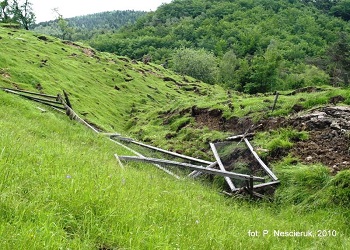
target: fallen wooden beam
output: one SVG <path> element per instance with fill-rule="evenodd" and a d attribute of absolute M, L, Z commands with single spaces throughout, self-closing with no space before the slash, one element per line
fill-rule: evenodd
<path fill-rule="evenodd" d="M 225 140 L 231 141 L 234 140 L 242 139 L 246 137 L 251 137 L 255 135 L 255 133 L 246 133 L 248 134 L 237 135 L 229 137 L 228 136 Z"/>
<path fill-rule="evenodd" d="M 114 140 L 111 138 L 109 138 L 109 140 L 124 148 L 129 151 L 142 158 L 144 158 L 144 156 L 136 151 L 130 148 L 119 142 Z M 159 169 L 176 178 L 177 179 L 182 179 L 177 175 L 175 174 L 168 170 L 169 169 L 164 168 L 158 164 L 152 164 L 155 166 Z M 119 162 L 121 158 L 118 156 Z"/>
<path fill-rule="evenodd" d="M 273 182 L 269 182 L 256 185 L 253 186 L 253 189 L 258 189 L 270 186 L 272 186 L 280 184 L 280 181 L 271 181 Z"/>
<path fill-rule="evenodd" d="M 22 97 L 35 101 L 43 104 L 50 105 L 54 107 L 57 107 L 56 104 L 59 105 L 61 105 L 61 103 L 57 101 L 50 100 L 37 98 L 32 96 L 30 96 L 23 94 L 19 93 L 15 91 L 5 89 L 4 91 L 8 93 L 9 93 L 21 96 Z M 61 109 L 64 107 L 60 107 L 58 108 L 62 108 Z M 52 105 L 50 104 L 55 104 L 55 105 Z"/>
<path fill-rule="evenodd" d="M 120 160 L 118 155 L 116 154 L 115 153 L 115 157 L 117 161 L 122 169 L 126 169 L 125 168 L 121 161 Z"/>
<path fill-rule="evenodd" d="M 226 171 L 226 170 L 217 151 L 215 145 L 212 143 L 210 143 L 210 146 L 212 150 L 215 157 L 217 164 L 218 162 L 219 167 L 222 171 Z M 231 179 L 229 177 L 225 176 L 224 178 L 227 183 L 229 186 L 231 190 L 232 191 L 236 189 L 236 188 L 233 183 Z"/>
<path fill-rule="evenodd" d="M 196 178 L 203 174 L 204 173 L 196 170 L 192 172 L 188 175 L 188 177 L 195 178 Z M 213 168 L 218 164 L 216 161 L 206 167 L 207 168 Z"/>
<path fill-rule="evenodd" d="M 249 149 L 259 163 L 268 175 L 275 181 L 279 180 L 278 179 L 276 176 L 268 167 L 261 159 L 258 155 L 254 150 L 252 146 L 246 138 L 244 138 L 244 140 Z"/>
<path fill-rule="evenodd" d="M 170 155 L 183 159 L 188 160 L 195 162 L 204 164 L 209 165 L 213 163 L 208 161 L 192 157 L 180 154 L 163 149 L 153 146 L 142 143 L 129 138 L 118 137 L 118 139 L 132 143 L 137 145 L 151 149 Z"/>
<path fill-rule="evenodd" d="M 211 169 L 196 165 L 191 164 L 172 161 L 160 159 L 152 158 L 147 158 L 131 156 L 119 156 L 120 160 L 125 161 L 137 161 L 142 162 L 155 163 L 165 165 L 180 167 L 199 171 L 221 176 L 226 176 L 235 179 L 245 180 L 249 180 L 251 178 L 255 181 L 259 182 L 263 182 L 266 180 L 265 179 L 261 177 L 253 176 L 252 177 L 248 175 L 231 172 L 218 170 L 216 169 Z"/>
<path fill-rule="evenodd" d="M 107 133 L 101 132 L 100 134 L 111 137 L 112 136 L 113 137 L 117 137 L 122 135 L 119 133 L 113 132 L 115 133 L 111 132 L 113 133 Z"/>
<path fill-rule="evenodd" d="M 58 97 L 56 96 L 50 95 L 38 93 L 27 91 L 17 89 L 5 88 L 2 87 L 1 89 L 3 89 L 5 91 L 13 91 L 25 93 L 33 95 L 41 96 L 43 97 L 55 99 Z"/>

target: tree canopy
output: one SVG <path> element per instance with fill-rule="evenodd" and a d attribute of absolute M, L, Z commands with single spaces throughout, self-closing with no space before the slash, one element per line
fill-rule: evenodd
<path fill-rule="evenodd" d="M 39 23 L 33 26 L 33 30 L 39 33 L 41 33 L 55 36 L 63 39 L 67 39 L 75 41 L 80 40 L 88 40 L 96 35 L 110 32 L 114 32 L 126 24 L 130 24 L 135 23 L 136 19 L 146 14 L 146 12 L 138 11 L 107 11 L 109 12 L 104 12 L 92 14 L 70 18 L 65 18 L 59 14 L 55 20 L 44 22 Z"/>
<path fill-rule="evenodd" d="M 339 8 L 348 4 L 349 0 L 309 0 L 234 0 L 175 0 L 168 4 L 164 4 L 156 10 L 138 19 L 135 24 L 124 27 L 119 32 L 110 32 L 96 36 L 90 42 L 91 46 L 103 51 L 111 52 L 137 59 L 142 58 L 146 54 L 150 54 L 154 62 L 162 63 L 166 60 L 173 59 L 180 49 L 204 50 L 216 57 L 218 70 L 217 81 L 235 89 L 252 93 L 286 89 L 296 86 L 302 87 L 307 84 L 341 84 L 345 82 L 344 78 L 346 69 L 338 63 L 332 63 L 335 58 L 329 55 L 335 48 L 346 50 L 346 47 L 335 47 L 341 40 L 350 43 L 347 35 L 341 37 L 340 33 L 349 34 L 350 26 L 346 20 L 348 12 L 340 12 Z M 175 63 L 170 60 L 169 65 L 175 70 L 184 71 L 178 69 Z M 335 75 L 340 69 L 343 73 Z M 332 69 L 329 65 L 333 65 L 337 70 Z"/>
<path fill-rule="evenodd" d="M 30 26 L 34 24 L 35 22 L 35 15 L 32 8 L 32 3 L 28 0 L 3 0 L 5 1 L 0 1 L 0 22 L 7 23 L 18 23 L 24 28 L 28 30 L 29 30 Z"/>

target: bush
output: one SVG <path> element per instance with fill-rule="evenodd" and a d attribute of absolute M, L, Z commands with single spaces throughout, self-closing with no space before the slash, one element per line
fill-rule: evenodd
<path fill-rule="evenodd" d="M 187 48 L 178 49 L 173 55 L 172 60 L 172 66 L 173 70 L 180 74 L 184 75 L 188 75 L 195 78 L 207 83 L 214 84 L 217 80 L 218 75 L 217 60 L 213 53 L 208 52 L 203 49 L 199 49 L 199 50 Z"/>

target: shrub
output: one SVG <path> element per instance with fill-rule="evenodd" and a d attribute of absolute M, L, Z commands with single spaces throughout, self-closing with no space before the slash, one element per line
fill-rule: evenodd
<path fill-rule="evenodd" d="M 188 75 L 203 81 L 207 83 L 213 84 L 216 82 L 218 74 L 217 62 L 216 58 L 213 53 L 208 52 L 203 49 L 199 49 L 199 50 L 187 48 L 178 49 L 173 55 L 172 60 L 172 68 L 180 74 L 184 75 Z"/>

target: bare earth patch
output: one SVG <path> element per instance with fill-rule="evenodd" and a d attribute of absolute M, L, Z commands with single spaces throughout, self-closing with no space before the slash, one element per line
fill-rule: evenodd
<path fill-rule="evenodd" d="M 319 163 L 329 167 L 334 174 L 343 169 L 350 169 L 350 107 L 344 106 L 327 106 L 308 111 L 306 114 L 298 114 L 289 118 L 269 118 L 260 121 L 254 125 L 263 124 L 257 129 L 260 131 L 268 131 L 274 129 L 286 127 L 291 127 L 300 131 L 308 131 L 309 135 L 309 139 L 304 141 L 295 142 L 294 146 L 289 151 L 283 150 L 278 154 L 268 158 L 267 161 L 277 161 L 289 153 L 293 156 L 298 158 L 302 162 L 306 164 Z M 243 133 L 255 123 L 249 118 L 232 118 L 228 120 L 224 119 L 220 110 L 216 110 L 200 109 L 194 106 L 191 111 L 196 121 L 196 126 L 201 127 L 205 126 L 211 129 L 232 132 L 238 134 Z"/>

